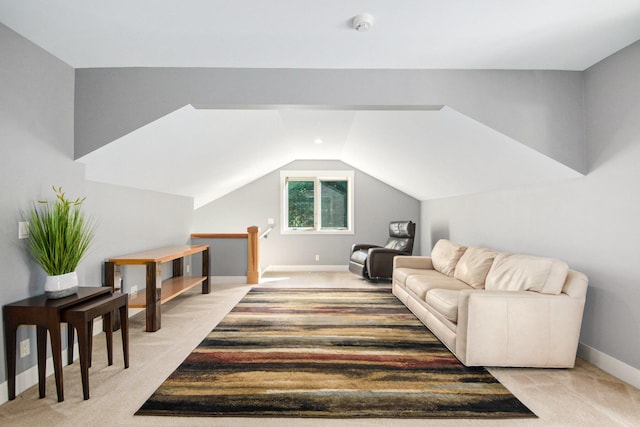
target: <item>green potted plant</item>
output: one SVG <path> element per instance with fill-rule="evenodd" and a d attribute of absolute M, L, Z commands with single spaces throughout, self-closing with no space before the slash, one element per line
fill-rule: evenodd
<path fill-rule="evenodd" d="M 94 236 L 94 228 L 92 220 L 86 217 L 81 208 L 85 198 L 78 198 L 73 201 L 67 198 L 61 187 L 57 188 L 53 185 L 53 190 L 56 196 L 56 201 L 39 201 L 34 204 L 28 215 L 29 227 L 28 245 L 35 260 L 48 275 L 45 284 L 45 293 L 49 299 L 61 298 L 76 293 L 78 288 L 78 280 L 76 270 L 79 263 L 85 256 Z"/>

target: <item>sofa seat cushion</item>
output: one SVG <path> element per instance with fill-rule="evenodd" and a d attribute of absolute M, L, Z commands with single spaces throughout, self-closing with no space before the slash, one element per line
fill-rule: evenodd
<path fill-rule="evenodd" d="M 457 323 L 458 317 L 458 296 L 461 290 L 446 289 L 442 289 L 432 289 L 427 292 L 425 299 L 426 303 L 448 320 L 454 323 Z"/>
<path fill-rule="evenodd" d="M 393 274 L 394 279 L 401 284 L 405 285 L 408 277 L 414 275 L 418 275 L 425 274 L 425 272 L 434 271 L 434 270 L 427 269 L 409 268 L 403 267 L 394 269 Z"/>
<path fill-rule="evenodd" d="M 423 301 L 425 301 L 426 293 L 432 289 L 450 289 L 454 290 L 471 289 L 468 285 L 463 282 L 448 276 L 442 274 L 434 270 L 425 270 L 421 275 L 409 275 L 406 281 L 406 288 L 413 292 L 415 294 Z"/>
<path fill-rule="evenodd" d="M 562 291 L 568 272 L 568 265 L 562 261 L 554 259 L 517 254 L 501 253 L 496 256 L 486 279 L 485 289 L 490 290 L 531 291 L 556 295 Z"/>
<path fill-rule="evenodd" d="M 450 277 L 453 277 L 456 265 L 466 249 L 466 246 L 457 244 L 445 239 L 440 239 L 435 245 L 432 251 L 431 256 L 434 269 Z"/>
<path fill-rule="evenodd" d="M 460 258 L 455 268 L 453 277 L 466 283 L 476 289 L 480 289 L 484 288 L 486 277 L 498 252 L 491 249 L 474 247 L 469 247 Z"/>

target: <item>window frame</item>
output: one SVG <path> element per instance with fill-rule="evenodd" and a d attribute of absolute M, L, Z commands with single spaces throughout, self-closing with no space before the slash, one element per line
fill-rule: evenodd
<path fill-rule="evenodd" d="M 324 171 L 306 170 L 280 170 L 280 184 L 281 234 L 310 234 L 333 235 L 344 235 L 355 234 L 354 225 L 354 171 L 350 170 L 328 170 Z M 321 181 L 347 181 L 347 227 L 344 229 L 321 229 Z M 301 181 L 308 180 L 314 182 L 314 226 L 307 228 L 294 228 L 288 227 L 289 201 L 287 184 L 289 180 Z"/>

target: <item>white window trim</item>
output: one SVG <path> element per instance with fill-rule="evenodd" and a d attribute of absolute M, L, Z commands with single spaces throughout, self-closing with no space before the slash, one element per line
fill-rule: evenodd
<path fill-rule="evenodd" d="M 351 235 L 355 234 L 354 223 L 354 171 L 350 170 L 280 170 L 280 208 L 281 212 L 280 219 L 280 224 L 281 234 L 293 234 L 300 235 L 307 234 L 330 235 Z M 347 230 L 321 230 L 316 228 L 300 229 L 294 229 L 287 227 L 288 200 L 287 193 L 287 178 L 309 178 L 317 181 L 322 180 L 347 180 L 348 193 L 347 204 L 348 202 L 347 223 Z M 318 214 L 318 207 L 319 201 L 315 198 L 314 216 Z"/>

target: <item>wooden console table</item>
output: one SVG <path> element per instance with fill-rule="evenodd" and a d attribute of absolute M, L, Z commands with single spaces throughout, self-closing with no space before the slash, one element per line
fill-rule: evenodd
<path fill-rule="evenodd" d="M 210 293 L 209 276 L 209 245 L 178 245 L 110 258 L 104 262 L 105 285 L 114 288 L 115 270 L 117 265 L 146 265 L 146 288 L 135 295 L 130 295 L 129 308 L 146 308 L 146 331 L 153 332 L 161 328 L 161 304 L 170 300 L 191 288 L 201 283 L 203 295 Z M 184 257 L 196 253 L 202 253 L 202 276 L 183 276 Z M 164 281 L 161 280 L 161 264 L 169 261 L 173 262 L 173 277 Z"/>
<path fill-rule="evenodd" d="M 58 400 L 60 402 L 64 401 L 62 363 L 61 334 L 60 328 L 61 314 L 63 310 L 110 293 L 112 288 L 102 287 L 79 287 L 76 294 L 58 299 L 48 299 L 44 294 L 5 305 L 3 310 L 5 334 L 7 369 L 8 393 L 9 400 L 15 400 L 16 341 L 16 333 L 19 325 L 37 325 L 37 349 L 39 388 L 39 398 L 45 397 L 46 358 L 46 346 L 47 330 L 49 332 Z"/>

